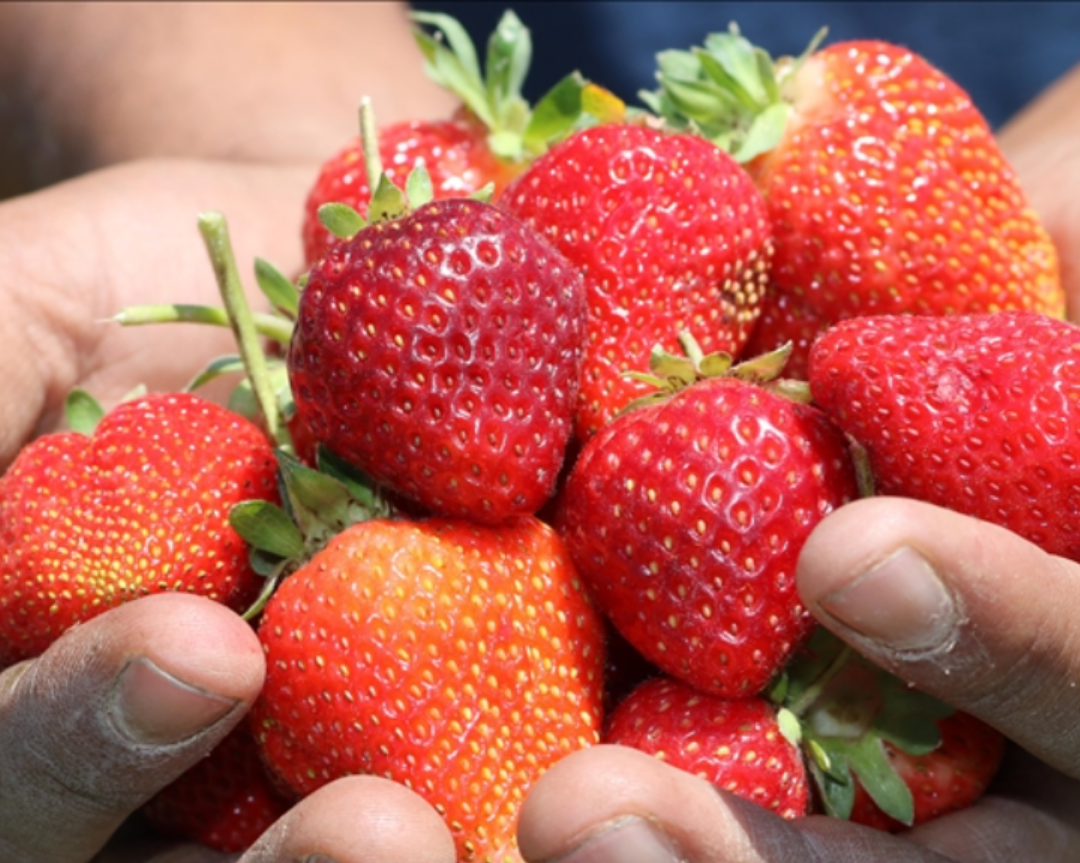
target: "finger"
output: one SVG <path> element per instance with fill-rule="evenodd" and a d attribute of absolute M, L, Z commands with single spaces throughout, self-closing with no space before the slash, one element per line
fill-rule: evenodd
<path fill-rule="evenodd" d="M 863 653 L 903 679 L 957 707 L 980 716 L 1040 758 L 1075 778 L 1080 776 L 1080 692 L 1072 683 L 1080 678 L 1080 565 L 1046 554 L 1032 544 L 999 527 L 913 500 L 878 498 L 859 501 L 839 509 L 821 523 L 804 546 L 796 575 L 803 600 L 824 624 Z"/>
<path fill-rule="evenodd" d="M 787 822 L 759 807 L 717 789 L 701 779 L 674 768 L 653 757 L 623 747 L 601 746 L 569 756 L 542 776 L 524 803 L 519 825 L 519 842 L 524 858 L 532 863 L 743 863 L 944 863 L 948 860 L 983 863 L 1060 863 L 1076 859 L 1076 834 L 1067 848 L 1046 840 L 1047 818 L 1022 804 L 991 800 L 940 821 L 952 820 L 953 829 L 978 841 L 955 857 L 946 857 L 916 839 L 896 836 L 819 815 Z M 964 818 L 977 817 L 976 827 L 965 829 Z M 985 806 L 990 815 L 977 814 Z"/>
<path fill-rule="evenodd" d="M 303 799 L 284 816 L 241 858 L 240 863 L 395 863 L 456 863 L 456 852 L 452 837 L 442 818 L 419 796 L 402 785 L 374 776 L 355 776 L 336 781 Z"/>
<path fill-rule="evenodd" d="M 253 629 L 226 608 L 207 599 L 177 594 L 150 596 L 117 608 L 69 631 L 42 656 L 6 670 L 0 677 L 0 860 L 18 860 L 22 863 L 81 863 L 91 858 L 128 815 L 203 756 L 237 723 L 262 685 L 263 657 Z"/>

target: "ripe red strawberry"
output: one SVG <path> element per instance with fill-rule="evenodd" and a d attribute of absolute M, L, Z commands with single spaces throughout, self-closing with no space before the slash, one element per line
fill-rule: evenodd
<path fill-rule="evenodd" d="M 286 360 L 299 420 L 315 438 L 386 486 L 435 512 L 490 523 L 537 511 L 553 492 L 571 430 L 584 342 L 584 298 L 580 276 L 544 238 L 496 208 L 476 201 L 461 199 L 433 202 L 394 220 L 372 223 L 327 255 L 310 273 Z"/>
<path fill-rule="evenodd" d="M 254 498 L 276 500 L 276 465 L 270 442 L 252 423 L 204 399 L 186 393 L 157 393 L 125 401 L 102 418 L 91 435 L 73 431 L 42 436 L 25 447 L 0 481 L 0 666 L 40 653 L 65 630 L 119 604 L 147 594 L 176 590 L 206 595 L 239 610 L 252 600 L 260 582 L 249 566 L 247 546 L 229 525 L 228 516 L 233 503 Z"/>
<path fill-rule="evenodd" d="M 1002 525 L 1053 553 L 1080 561 L 1080 446 L 1072 431 L 1080 425 L 1080 327 L 1028 311 L 935 318 L 908 316 L 874 316 L 843 321 L 823 333 L 811 352 L 810 384 L 815 402 L 841 427 L 865 447 L 877 489 L 882 494 L 917 498 Z"/>
<path fill-rule="evenodd" d="M 766 304 L 782 304 L 787 297 L 806 307 L 823 325 L 856 315 L 905 312 L 932 315 L 1027 309 L 1061 317 L 1065 310 L 1056 252 L 980 112 L 957 83 L 913 52 L 881 41 L 842 42 L 776 63 L 733 31 L 711 35 L 696 52 L 671 52 L 661 59 L 661 91 L 651 97 L 652 106 L 674 123 L 692 126 L 731 151 L 751 169 L 765 197 L 776 246 Z M 758 335 L 757 350 L 774 348 L 789 337 L 782 329 Z M 732 97 L 734 89 L 722 71 L 739 81 L 742 110 Z M 683 98 L 688 86 L 697 97 L 692 104 Z"/>
<path fill-rule="evenodd" d="M 913 797 L 914 815 L 911 825 L 906 825 L 884 814 L 875 804 L 861 784 L 857 783 L 852 811 L 849 817 L 851 821 L 891 832 L 895 832 L 968 807 L 981 797 L 1000 766 L 1005 750 L 1005 739 L 1002 734 L 968 713 L 955 712 L 937 722 L 941 735 L 941 745 L 926 755 L 910 755 L 885 741 L 884 746 L 888 760 L 911 791 Z"/>
<path fill-rule="evenodd" d="M 671 134 L 636 125 L 607 124 L 580 131 L 541 156 L 501 197 L 499 204 L 548 237 L 584 276 L 588 310 L 588 344 L 575 427 L 578 439 L 585 440 L 646 388 L 622 374 L 643 368 L 654 345 L 674 352 L 676 333 L 687 329 L 706 352 L 735 352 L 743 346 L 757 316 L 772 251 L 764 203 L 746 172 L 725 154 L 696 136 Z"/>
<path fill-rule="evenodd" d="M 573 73 L 558 81 L 533 109 L 520 94 L 532 53 L 530 33 L 513 12 L 506 11 L 489 39 L 483 72 L 469 35 L 453 17 L 441 13 L 413 12 L 413 20 L 436 29 L 434 37 L 418 26 L 414 31 L 430 78 L 459 97 L 462 104 L 450 119 L 413 119 L 388 126 L 379 133 L 379 150 L 386 175 L 401 186 L 412 169 L 422 164 L 430 175 L 436 199 L 467 196 L 491 184 L 496 195 L 551 143 L 567 135 L 585 117 L 621 117 L 624 106 L 618 99 Z M 337 240 L 320 222 L 319 209 L 325 204 L 338 202 L 363 212 L 372 195 L 359 135 L 324 163 L 306 201 L 302 233 L 307 264 L 314 265 Z"/>
<path fill-rule="evenodd" d="M 822 517 L 857 494 L 845 440 L 820 411 L 733 376 L 699 379 L 669 398 L 629 410 L 595 435 L 584 447 L 559 498 L 556 523 L 599 606 L 630 643 L 664 671 L 705 691 L 728 697 L 745 697 L 760 691 L 782 667 L 811 629 L 811 618 L 797 596 L 794 577 L 796 558 L 809 532 Z M 690 380 L 669 365 L 666 374 Z"/>
<path fill-rule="evenodd" d="M 486 142 L 489 130 L 465 108 L 451 119 L 430 121 L 410 120 L 386 126 L 379 132 L 379 150 L 385 173 L 394 182 L 403 186 L 409 171 L 422 164 L 430 174 L 435 198 L 465 197 L 493 182 L 497 193 L 523 168 L 501 160 L 492 153 Z M 331 246 L 341 242 L 318 220 L 319 207 L 331 202 L 344 203 L 358 210 L 365 208 L 372 195 L 364 164 L 361 139 L 358 135 L 324 163 L 306 199 L 302 232 L 306 263 L 310 266 L 318 262 Z"/>
<path fill-rule="evenodd" d="M 789 819 L 807 814 L 810 798 L 810 783 L 800 749 L 782 734 L 774 705 L 762 697 L 730 699 L 705 694 L 671 678 L 655 678 L 638 686 L 609 717 L 603 737 L 604 742 L 625 745 L 652 754 L 673 766 L 702 777 L 710 783 Z"/>
<path fill-rule="evenodd" d="M 292 804 L 272 782 L 265 769 L 248 724 L 243 721 L 205 758 L 153 797 L 141 810 L 147 821 L 158 830 L 168 835 L 193 841 L 222 853 L 236 853 L 246 850 L 279 818 L 287 812 Z"/>
<path fill-rule="evenodd" d="M 603 692 L 603 628 L 556 533 L 537 520 L 528 516 L 494 528 L 451 520 L 412 522 L 377 519 L 352 525 L 282 583 L 266 607 L 258 630 L 267 657 L 267 681 L 252 713 L 257 739 L 272 770 L 298 794 L 305 795 L 341 775 L 360 773 L 383 775 L 411 787 L 435 806 L 451 827 L 461 860 L 513 859 L 516 813 L 531 783 L 558 758 L 598 740 Z"/>

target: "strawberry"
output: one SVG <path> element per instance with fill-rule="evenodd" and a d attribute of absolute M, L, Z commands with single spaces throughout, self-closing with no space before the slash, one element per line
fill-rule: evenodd
<path fill-rule="evenodd" d="M 878 493 L 916 498 L 1004 526 L 1054 554 L 1080 561 L 1080 447 L 1071 430 L 1080 426 L 1080 327 L 1029 311 L 936 318 L 913 316 L 873 316 L 843 321 L 821 334 L 811 353 L 810 386 L 815 402 L 842 428 L 865 448 Z"/>
<path fill-rule="evenodd" d="M 500 210 L 478 201 L 460 199 L 432 202 L 399 217 L 367 225 L 311 269 L 286 360 L 298 417 L 316 439 L 384 485 L 436 513 L 491 523 L 537 511 L 553 493 L 571 431 L 584 343 L 584 295 L 580 276 L 544 238 Z"/>
<path fill-rule="evenodd" d="M 277 500 L 274 458 L 270 442 L 252 423 L 215 404 L 188 393 L 158 393 L 127 399 L 103 417 L 93 414 L 96 427 L 44 435 L 26 446 L 0 480 L 0 666 L 43 652 L 62 632 L 119 604 L 147 594 L 169 591 L 196 592 L 241 610 L 253 599 L 259 580 L 250 567 L 247 547 L 227 521 L 232 504 L 251 498 Z"/>
<path fill-rule="evenodd" d="M 621 116 L 622 103 L 606 91 L 587 83 L 575 72 L 563 78 L 532 108 L 520 94 L 531 56 L 531 34 L 512 11 L 506 11 L 490 37 L 485 67 L 482 74 L 475 49 L 467 33 L 453 17 L 442 13 L 412 12 L 413 21 L 436 28 L 434 37 L 418 26 L 413 32 L 426 61 L 429 77 L 461 99 L 461 105 L 450 118 L 405 120 L 380 130 L 378 146 L 385 172 L 392 181 L 402 184 L 410 171 L 422 164 L 430 175 L 435 198 L 464 197 L 490 185 L 496 195 L 540 153 L 590 115 Z M 360 135 L 324 162 L 305 202 L 302 235 L 307 266 L 315 264 L 338 239 L 321 223 L 319 209 L 328 203 L 342 203 L 359 210 L 366 206 L 372 194 Z"/>
<path fill-rule="evenodd" d="M 810 782 L 799 748 L 783 735 L 774 705 L 762 697 L 731 699 L 705 694 L 673 679 L 660 677 L 649 680 L 635 688 L 607 719 L 603 742 L 629 746 L 653 755 L 671 765 L 699 776 L 716 786 L 790 819 L 807 814 L 810 798 Z"/>
<path fill-rule="evenodd" d="M 797 596 L 794 577 L 796 558 L 807 536 L 821 518 L 856 495 L 855 479 L 843 437 L 820 411 L 753 382 L 764 378 L 763 366 L 730 367 L 730 357 L 709 356 L 679 362 L 658 352 L 652 361 L 655 374 L 689 384 L 677 392 L 628 410 L 586 442 L 559 498 L 556 523 L 599 606 L 629 642 L 660 669 L 704 691 L 727 697 L 747 697 L 761 690 L 783 666 L 811 629 L 811 618 Z"/>
<path fill-rule="evenodd" d="M 884 830 L 897 831 L 970 806 L 982 795 L 1001 763 L 1005 745 L 1004 736 L 971 715 L 962 713 L 915 689 L 865 659 L 826 630 L 818 629 L 805 648 L 794 657 L 768 694 L 780 707 L 778 715 L 787 735 L 799 743 L 818 792 L 816 796 L 827 814 Z"/>
<path fill-rule="evenodd" d="M 533 780 L 563 755 L 596 742 L 600 731 L 604 659 L 602 622 L 585 595 L 565 549 L 555 532 L 530 516 L 492 528 L 444 518 L 418 522 L 378 518 L 349 525 L 281 584 L 266 606 L 258 631 L 266 653 L 268 678 L 251 715 L 257 738 L 270 769 L 294 792 L 304 796 L 337 777 L 357 773 L 384 775 L 419 792 L 444 816 L 455 838 L 460 860 L 513 859 L 516 812 Z"/>
<path fill-rule="evenodd" d="M 888 743 L 884 744 L 886 755 L 891 765 L 911 791 L 913 798 L 913 816 L 910 824 L 905 824 L 883 813 L 860 783 L 856 785 L 853 807 L 849 817 L 851 821 L 891 832 L 895 832 L 968 807 L 982 796 L 1001 763 L 1005 749 L 1005 739 L 1002 734 L 969 714 L 957 711 L 937 721 L 942 741 L 938 747 L 925 755 L 912 755 Z"/>
<path fill-rule="evenodd" d="M 622 374 L 643 368 L 654 345 L 675 351 L 675 334 L 687 329 L 706 351 L 737 351 L 744 343 L 756 318 L 772 251 L 764 204 L 747 173 L 725 154 L 696 136 L 667 134 L 641 125 L 605 124 L 577 132 L 541 156 L 505 191 L 498 204 L 546 236 L 584 276 L 588 313 L 588 342 L 575 425 L 577 437 L 583 442 L 646 388 Z"/>
<path fill-rule="evenodd" d="M 660 90 L 644 98 L 675 127 L 691 128 L 728 150 L 750 169 L 765 197 L 776 248 L 765 305 L 780 305 L 790 298 L 823 326 L 855 315 L 910 313 L 934 315 L 1029 309 L 1062 318 L 1065 306 L 1056 251 L 981 113 L 956 83 L 922 58 L 901 47 L 881 41 L 850 41 L 817 49 L 817 39 L 802 57 L 774 62 L 733 30 L 709 35 L 702 48 L 660 55 Z M 783 329 L 760 332 L 754 350 L 772 349 L 791 337 Z"/>
<path fill-rule="evenodd" d="M 222 853 L 236 853 L 246 850 L 279 818 L 290 808 L 291 803 L 272 782 L 265 769 L 248 724 L 243 721 L 203 759 L 176 780 L 157 793 L 141 810 L 147 821 L 158 830 L 168 835 L 190 840 Z"/>

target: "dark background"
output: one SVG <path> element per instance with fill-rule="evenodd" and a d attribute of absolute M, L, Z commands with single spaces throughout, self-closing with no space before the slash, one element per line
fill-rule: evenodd
<path fill-rule="evenodd" d="M 472 34 L 482 58 L 487 39 L 505 8 L 512 8 L 533 33 L 534 59 L 525 94 L 532 101 L 573 68 L 635 105 L 639 89 L 653 89 L 654 56 L 657 51 L 700 44 L 707 33 L 727 29 L 729 21 L 736 21 L 744 35 L 776 56 L 801 53 L 819 27 L 829 26 L 828 42 L 859 38 L 877 38 L 895 42 L 919 53 L 962 85 L 995 128 L 1003 123 L 1046 86 L 1080 60 L 1080 2 L 574 2 L 416 2 L 414 8 L 448 12 L 460 20 Z"/>

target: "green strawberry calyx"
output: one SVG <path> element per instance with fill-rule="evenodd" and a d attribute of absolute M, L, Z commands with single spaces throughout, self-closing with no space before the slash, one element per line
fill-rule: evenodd
<path fill-rule="evenodd" d="M 488 129 L 487 145 L 497 158 L 513 163 L 528 161 L 543 153 L 552 145 L 578 129 L 598 122 L 612 122 L 622 118 L 625 108 L 622 101 L 609 92 L 587 81 L 576 70 L 562 78 L 531 107 L 521 92 L 532 58 L 531 32 L 512 11 L 506 10 L 489 38 L 483 70 L 475 47 L 465 28 L 454 17 L 443 13 L 415 11 L 410 14 L 415 24 L 414 37 L 425 59 L 425 69 L 431 79 L 460 98 L 465 107 Z"/>
<path fill-rule="evenodd" d="M 942 741 L 937 722 L 955 712 L 952 707 L 914 688 L 867 660 L 820 626 L 804 650 L 793 660 L 769 690 L 769 696 L 779 707 L 784 735 L 801 747 L 827 814 L 847 819 L 852 811 L 857 780 L 881 811 L 908 827 L 914 820 L 914 799 L 910 789 L 890 762 L 886 744 L 913 755 L 924 755 L 936 749 Z"/>
<path fill-rule="evenodd" d="M 677 338 L 684 354 L 674 354 L 658 345 L 651 349 L 648 372 L 627 371 L 622 376 L 647 385 L 651 391 L 626 405 L 620 413 L 624 413 L 665 399 L 699 381 L 723 377 L 732 378 L 755 384 L 795 401 L 806 403 L 810 401 L 809 389 L 803 382 L 780 377 L 793 348 L 790 342 L 772 351 L 738 362 L 727 352 L 704 353 L 694 337 L 688 331 L 682 331 Z"/>
<path fill-rule="evenodd" d="M 670 50 L 657 53 L 657 79 L 660 85 L 655 91 L 640 91 L 639 98 L 671 128 L 697 134 L 713 142 L 744 164 L 773 149 L 780 141 L 787 126 L 792 107 L 791 82 L 805 62 L 817 49 L 828 31 L 822 27 L 799 57 L 774 59 L 763 49 L 754 45 L 742 36 L 736 24 L 731 22 L 728 31 L 708 34 L 703 44 L 687 51 Z"/>

